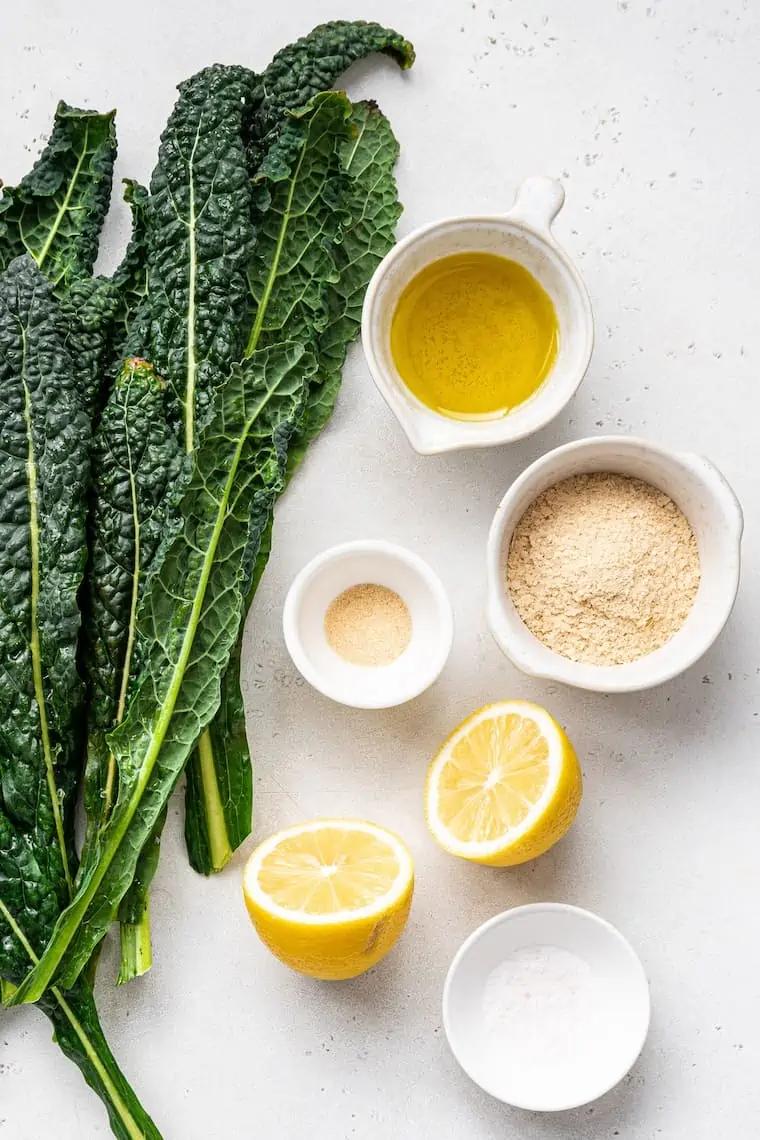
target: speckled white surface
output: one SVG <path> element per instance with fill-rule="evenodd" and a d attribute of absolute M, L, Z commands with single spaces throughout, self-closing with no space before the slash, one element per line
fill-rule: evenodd
<path fill-rule="evenodd" d="M 213 59 L 262 66 L 274 50 L 324 18 L 380 15 L 416 42 L 419 63 L 404 77 L 385 59 L 354 68 L 349 91 L 375 97 L 391 117 L 404 149 L 398 172 L 405 212 L 400 233 L 444 213 L 505 207 L 522 176 L 538 171 L 563 177 L 568 201 L 555 230 L 584 271 L 595 307 L 599 340 L 588 377 L 566 414 L 542 434 L 505 450 L 429 459 L 415 457 L 370 382 L 358 348 L 352 353 L 337 414 L 279 510 L 274 554 L 248 623 L 245 681 L 257 775 L 256 835 L 322 812 L 366 815 L 403 833 L 418 859 L 418 891 L 407 936 L 387 963 L 359 982 L 329 988 L 289 974 L 258 945 L 240 901 L 241 854 L 222 877 L 204 882 L 186 868 L 180 843 L 181 801 L 174 802 L 154 899 L 155 967 L 147 979 L 116 992 L 111 952 L 101 968 L 101 1009 L 113 1048 L 168 1140 L 471 1140 L 656 1140 L 751 1140 L 760 1114 L 760 1029 L 757 819 L 760 716 L 758 559 L 760 298 L 759 156 L 752 129 L 760 110 L 760 13 L 750 0 L 490 0 L 279 1 L 273 4 L 26 0 L 3 12 L 1 175 L 11 183 L 27 169 L 57 100 L 119 108 L 120 174 L 147 178 L 176 82 Z M 642 696 L 607 698 L 526 681 L 505 662 L 484 628 L 484 547 L 491 516 L 507 484 L 531 459 L 560 442 L 599 430 L 630 432 L 709 454 L 731 479 L 746 509 L 745 573 L 737 609 L 724 635 L 704 661 L 676 683 Z M 597 910 L 622 928 L 642 955 L 653 986 L 653 1025 L 646 1051 L 626 1083 L 594 1107 L 549 1119 L 509 1110 L 481 1095 L 458 1069 L 441 1037 L 440 990 L 449 959 L 471 928 L 506 906 L 538 899 L 562 899 Z M 307 559 L 331 543 L 367 535 L 407 543 L 439 570 L 454 602 L 458 630 L 450 665 L 436 688 L 406 709 L 366 714 L 334 706 L 303 685 L 287 657 L 279 625 L 285 587 Z M 422 822 L 421 788 L 428 757 L 456 720 L 486 700 L 515 694 L 545 702 L 566 725 L 582 759 L 587 794 L 569 839 L 534 865 L 502 873 L 461 865 L 434 849 Z M 53 1045 L 42 1016 L 25 1009 L 0 1015 L 0 1136 L 9 1140 L 92 1140 L 109 1135 L 102 1108 Z M 126 210 L 116 205 L 104 264 L 113 264 L 127 227 Z"/>

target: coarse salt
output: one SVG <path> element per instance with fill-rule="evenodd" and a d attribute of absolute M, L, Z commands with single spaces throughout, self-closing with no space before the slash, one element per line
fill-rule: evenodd
<path fill-rule="evenodd" d="M 598 978 L 588 963 L 580 957 L 560 947 L 546 945 L 526 947 L 516 950 L 490 973 L 484 988 L 482 1013 L 490 1045 L 502 1063 L 514 1068 L 560 1068 L 581 1063 L 593 1050 L 601 1028 L 603 1009 Z"/>

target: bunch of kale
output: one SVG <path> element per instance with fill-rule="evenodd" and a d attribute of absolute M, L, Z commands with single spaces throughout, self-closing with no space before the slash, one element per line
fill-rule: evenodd
<path fill-rule="evenodd" d="M 100 946 L 113 919 L 121 920 L 121 982 L 150 968 L 148 888 L 155 871 L 168 797 L 186 769 L 186 837 L 191 864 L 204 874 L 222 868 L 251 828 L 252 780 L 240 686 L 241 626 L 270 551 L 274 503 L 333 409 L 348 345 L 356 336 L 364 292 L 374 268 L 393 242 L 399 207 L 392 171 L 398 148 L 387 121 L 373 103 L 354 104 L 330 88 L 347 65 L 374 51 L 386 52 L 406 68 L 414 61 L 411 46 L 394 32 L 365 22 L 334 22 L 282 50 L 260 76 L 241 67 L 211 66 L 184 83 L 163 137 L 149 191 L 127 182 L 134 232 L 122 262 L 111 278 L 91 275 L 110 196 L 116 145 L 113 115 L 59 106 L 50 140 L 31 173 L 0 197 L 0 638 L 0 973 L 4 1003 L 37 1002 L 54 1023 L 57 1040 L 106 1104 L 114 1133 L 127 1140 L 159 1135 L 121 1074 L 102 1035 L 91 991 Z M 88 822 L 82 850 L 74 843 L 74 811 L 81 793 Z"/>

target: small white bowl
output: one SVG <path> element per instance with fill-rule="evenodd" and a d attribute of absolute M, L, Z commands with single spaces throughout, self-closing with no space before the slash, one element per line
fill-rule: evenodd
<path fill-rule="evenodd" d="M 579 1107 L 607 1093 L 629 1072 L 643 1048 L 650 1021 L 650 994 L 644 970 L 632 947 L 614 926 L 590 912 L 567 904 L 539 903 L 510 909 L 485 923 L 468 938 L 457 953 L 448 972 L 443 994 L 443 1024 L 453 1054 L 467 1075 L 490 1095 L 512 1106 L 533 1111 L 560 1111 Z M 509 1064 L 500 1054 L 484 1012 L 484 997 L 489 976 L 509 956 L 532 947 L 555 947 L 580 959 L 587 965 L 594 980 L 594 1019 L 599 1031 L 589 1034 L 573 1063 L 560 1065 L 548 1055 L 526 1056 L 525 1063 Z M 557 993 L 555 998 L 560 1005 L 564 995 Z M 509 1021 L 499 1033 L 509 1032 Z"/>
<path fill-rule="evenodd" d="M 313 559 L 296 577 L 286 598 L 283 620 L 286 645 L 297 668 L 312 686 L 334 701 L 357 708 L 388 708 L 407 702 L 422 693 L 438 678 L 450 653 L 453 639 L 453 617 L 451 605 L 440 579 L 421 558 L 406 549 L 384 541 L 356 541 L 334 547 Z M 408 607 L 412 621 L 411 641 L 405 651 L 387 666 L 357 666 L 344 660 L 329 645 L 325 631 L 325 615 L 332 601 L 347 589 L 360 584 L 377 584 L 397 592 Z"/>
<path fill-rule="evenodd" d="M 424 225 L 400 241 L 378 265 L 366 293 L 362 317 L 362 343 L 367 363 L 377 387 L 403 427 L 413 448 L 421 454 L 435 454 L 459 449 L 492 446 L 520 439 L 540 429 L 562 410 L 574 394 L 587 369 L 593 346 L 593 319 L 589 294 L 576 267 L 551 233 L 551 224 L 564 203 L 564 190 L 559 182 L 542 176 L 529 177 L 519 188 L 513 208 L 506 214 L 490 216 L 458 216 Z M 391 323 L 400 295 L 413 276 L 427 265 L 445 256 L 468 251 L 490 252 L 518 262 L 538 280 L 553 301 L 559 323 L 558 354 L 550 372 L 536 393 L 504 418 L 462 420 L 445 416 L 427 407 L 410 392 L 396 370 L 390 346 Z"/>
<path fill-rule="evenodd" d="M 487 546 L 488 622 L 496 642 L 512 663 L 527 674 L 589 690 L 610 693 L 639 691 L 666 682 L 690 667 L 706 652 L 724 627 L 734 605 L 739 583 L 743 518 L 739 502 L 721 472 L 703 456 L 676 452 L 633 437 L 604 436 L 582 439 L 551 451 L 525 469 L 506 493 L 492 523 Z M 506 562 L 512 535 L 525 510 L 545 489 L 573 475 L 608 471 L 636 477 L 662 490 L 676 503 L 695 531 L 701 566 L 701 581 L 694 604 L 685 622 L 672 639 L 656 651 L 625 665 L 601 666 L 575 662 L 556 653 L 535 637 L 522 621 L 512 601 L 506 583 Z"/>

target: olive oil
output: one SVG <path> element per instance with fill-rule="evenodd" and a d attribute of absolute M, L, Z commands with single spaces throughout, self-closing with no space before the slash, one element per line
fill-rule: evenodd
<path fill-rule="evenodd" d="M 391 352 L 401 379 L 420 401 L 437 412 L 456 418 L 495 418 L 503 416 L 525 401 L 539 388 L 557 357 L 558 323 L 553 303 L 538 281 L 517 262 L 485 252 L 466 252 L 439 259 L 420 271 L 405 288 L 398 302 L 391 324 Z"/>

